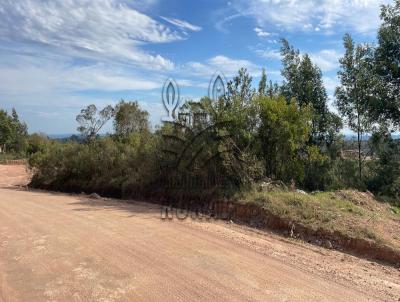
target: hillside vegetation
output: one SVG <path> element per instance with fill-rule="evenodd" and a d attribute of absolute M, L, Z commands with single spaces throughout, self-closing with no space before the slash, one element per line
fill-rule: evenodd
<path fill-rule="evenodd" d="M 337 232 L 351 238 L 364 239 L 372 242 L 378 245 L 387 245 L 400 251 L 400 208 L 376 200 L 371 193 L 366 193 L 353 190 L 342 190 L 331 192 L 321 192 L 310 194 L 278 190 L 268 192 L 253 190 L 248 192 L 239 194 L 236 198 L 240 203 L 252 203 L 258 205 L 272 214 L 280 218 L 316 231 L 321 230 L 331 233 Z M 292 231 L 296 234 L 296 228 Z"/>

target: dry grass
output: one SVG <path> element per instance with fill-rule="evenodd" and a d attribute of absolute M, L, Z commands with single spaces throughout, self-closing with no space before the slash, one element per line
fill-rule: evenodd
<path fill-rule="evenodd" d="M 400 209 L 390 205 L 390 204 L 377 201 L 371 193 L 364 193 L 352 190 L 345 190 L 333 192 L 324 192 L 313 194 L 304 194 L 295 192 L 283 191 L 279 191 L 265 192 L 254 191 L 243 193 L 236 198 L 243 202 L 252 202 L 258 204 L 275 215 L 302 225 L 316 229 L 323 229 L 329 231 L 336 231 L 354 238 L 359 238 L 372 240 L 379 244 L 386 244 L 400 250 Z"/>

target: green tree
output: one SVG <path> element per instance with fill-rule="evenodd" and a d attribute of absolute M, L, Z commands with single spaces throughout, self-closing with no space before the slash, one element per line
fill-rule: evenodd
<path fill-rule="evenodd" d="M 15 109 L 12 109 L 12 113 L 10 116 L 5 110 L 0 110 L 0 144 L 4 152 L 9 151 L 17 153 L 21 153 L 25 152 L 26 144 L 27 132 L 27 128 L 26 124 L 20 121 L 17 113 Z"/>
<path fill-rule="evenodd" d="M 300 107 L 311 105 L 313 109 L 312 127 L 310 140 L 309 143 L 321 146 L 329 147 L 336 139 L 341 126 L 339 119 L 335 114 L 329 112 L 327 104 L 328 100 L 327 93 L 323 83 L 321 70 L 317 65 L 313 64 L 308 54 L 301 56 L 299 50 L 294 49 L 287 40 L 283 39 L 281 48 L 282 62 L 282 75 L 285 79 L 281 88 L 282 93 L 288 101 L 294 97 Z"/>
<path fill-rule="evenodd" d="M 269 84 L 267 90 L 267 95 L 271 98 L 276 97 L 280 95 L 280 88 L 278 84 L 277 83 L 273 83 L 271 79 L 269 82 Z"/>
<path fill-rule="evenodd" d="M 117 136 L 122 137 L 126 137 L 133 133 L 144 131 L 149 131 L 149 123 L 148 119 L 149 115 L 147 111 L 141 110 L 138 102 L 126 102 L 122 100 L 115 108 L 114 121 L 114 128 Z"/>
<path fill-rule="evenodd" d="M 164 124 L 159 131 L 163 137 L 160 147 L 163 157 L 161 161 L 166 168 L 162 177 L 163 181 L 173 179 L 179 182 L 190 180 L 190 186 L 185 182 L 174 189 L 183 190 L 189 195 L 189 191 L 199 194 L 205 193 L 207 189 L 200 187 L 207 183 L 207 188 L 220 192 L 230 188 L 239 188 L 262 176 L 262 166 L 253 155 L 249 146 L 252 136 L 244 125 L 247 117 L 248 107 L 239 102 L 239 97 L 228 104 L 219 100 L 212 100 L 208 98 L 203 98 L 198 102 L 187 102 L 182 106 L 179 114 L 180 118 L 179 122 L 171 124 Z"/>
<path fill-rule="evenodd" d="M 300 51 L 291 46 L 287 40 L 282 39 L 282 45 L 280 51 L 282 58 L 282 68 L 281 73 L 284 79 L 285 79 L 281 88 L 282 94 L 289 100 L 297 96 L 298 92 L 302 89 L 300 81 L 299 67 L 301 63 Z M 301 107 L 303 100 L 296 99 Z M 308 104 L 309 100 L 306 101 Z"/>
<path fill-rule="evenodd" d="M 261 96 L 265 96 L 267 91 L 267 78 L 266 73 L 264 68 L 263 67 L 262 72 L 261 78 L 260 80 L 258 90 L 258 94 Z"/>
<path fill-rule="evenodd" d="M 23 122 L 20 121 L 19 116 L 16 111 L 13 107 L 11 115 L 13 124 L 14 132 L 14 139 L 12 147 L 13 150 L 19 153 L 23 153 L 26 151 L 27 143 L 27 138 L 28 134 L 27 125 Z"/>
<path fill-rule="evenodd" d="M 41 133 L 34 133 L 28 137 L 27 144 L 26 152 L 28 156 L 30 156 L 36 153 L 43 152 L 45 151 L 47 144 L 48 146 L 49 140 L 48 138 L 45 134 Z"/>
<path fill-rule="evenodd" d="M 373 134 L 370 140 L 372 147 L 372 149 L 376 157 L 376 160 L 370 162 L 372 173 L 372 177 L 367 181 L 368 189 L 374 192 L 393 197 L 400 198 L 400 140 L 395 140 L 387 130 L 384 129 Z"/>
<path fill-rule="evenodd" d="M 346 119 L 350 129 L 357 133 L 358 157 L 358 172 L 359 180 L 362 181 L 362 166 L 363 162 L 362 149 L 362 145 L 363 135 L 372 129 L 372 125 L 369 116 L 369 105 L 370 101 L 373 96 L 373 90 L 376 83 L 375 78 L 372 72 L 372 49 L 369 45 L 365 44 L 356 45 L 350 35 L 346 34 L 343 40 L 344 42 L 345 54 L 340 60 L 341 69 L 338 73 L 340 80 L 340 86 L 336 88 L 335 94 L 336 98 L 336 105 L 339 111 Z"/>
<path fill-rule="evenodd" d="M 284 181 L 297 180 L 301 182 L 304 176 L 304 170 L 299 153 L 304 147 L 308 139 L 310 132 L 310 124 L 312 116 L 312 110 L 310 106 L 299 107 L 294 100 L 287 102 L 283 96 L 271 98 L 267 97 L 260 97 L 258 101 L 260 105 L 260 117 L 259 138 L 261 142 L 262 152 L 266 170 L 267 176 Z"/>
<path fill-rule="evenodd" d="M 378 97 L 371 104 L 371 113 L 375 120 L 386 123 L 388 122 L 400 128 L 400 38 L 400 0 L 396 0 L 393 5 L 386 5 L 382 6 L 381 13 L 382 24 L 378 32 L 378 44 L 375 53 L 375 68 L 380 80 L 376 90 Z"/>
<path fill-rule="evenodd" d="M 97 134 L 102 128 L 112 117 L 114 113 L 114 109 L 110 104 L 98 112 L 96 105 L 92 104 L 81 110 L 80 114 L 76 116 L 76 121 L 81 125 L 77 129 L 87 141 L 91 141 L 96 138 Z"/>
<path fill-rule="evenodd" d="M 238 71 L 238 75 L 233 78 L 234 79 L 227 83 L 227 93 L 228 101 L 239 101 L 244 105 L 250 103 L 253 98 L 255 94 L 255 90 L 252 87 L 252 78 L 249 74 L 246 68 L 242 68 Z"/>
<path fill-rule="evenodd" d="M 13 132 L 11 119 L 8 115 L 6 111 L 2 110 L 0 110 L 0 143 L 2 146 L 3 151 L 6 151 L 7 147 L 8 144 L 11 143 L 12 139 Z"/>
<path fill-rule="evenodd" d="M 245 68 L 241 68 L 238 73 L 227 85 L 227 93 L 225 97 L 225 102 L 218 104 L 218 111 L 221 119 L 229 120 L 229 132 L 235 136 L 235 142 L 241 150 L 249 149 L 255 142 L 255 135 L 257 131 L 257 126 L 258 122 L 257 115 L 258 108 L 256 102 L 254 102 L 257 93 L 252 87 L 252 78 Z"/>
<path fill-rule="evenodd" d="M 306 146 L 305 150 L 306 156 L 303 157 L 305 173 L 305 177 L 303 183 L 303 187 L 307 189 L 312 191 L 319 190 L 324 190 L 333 182 L 330 178 L 329 171 L 331 168 L 332 163 L 328 155 L 321 153 L 320 149 L 316 145 Z"/>

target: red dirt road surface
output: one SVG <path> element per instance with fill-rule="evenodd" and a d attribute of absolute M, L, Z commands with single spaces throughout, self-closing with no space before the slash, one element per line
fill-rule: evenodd
<path fill-rule="evenodd" d="M 28 177 L 24 166 L 0 166 L 0 301 L 334 301 L 400 301 L 400 270 L 334 251 L 331 251 L 294 240 L 288 240 L 272 234 L 220 221 L 201 222 L 189 219 L 166 221 L 161 220 L 159 206 L 138 202 L 125 203 L 113 200 L 91 199 L 86 196 L 61 194 L 26 190 L 25 185 Z"/>

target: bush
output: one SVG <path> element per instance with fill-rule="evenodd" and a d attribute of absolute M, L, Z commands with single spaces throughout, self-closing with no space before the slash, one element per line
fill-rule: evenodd
<path fill-rule="evenodd" d="M 109 137 L 98 139 L 88 144 L 82 144 L 74 142 L 61 143 L 53 141 L 49 143 L 45 149 L 31 156 L 29 163 L 36 170 L 31 183 L 34 187 L 74 192 L 79 192 L 83 191 L 89 193 L 96 192 L 100 194 L 122 197 L 134 197 L 143 193 L 143 188 L 151 179 L 154 161 L 152 157 L 155 157 L 154 139 L 150 133 L 137 133 L 131 135 L 127 141 L 121 142 Z"/>

